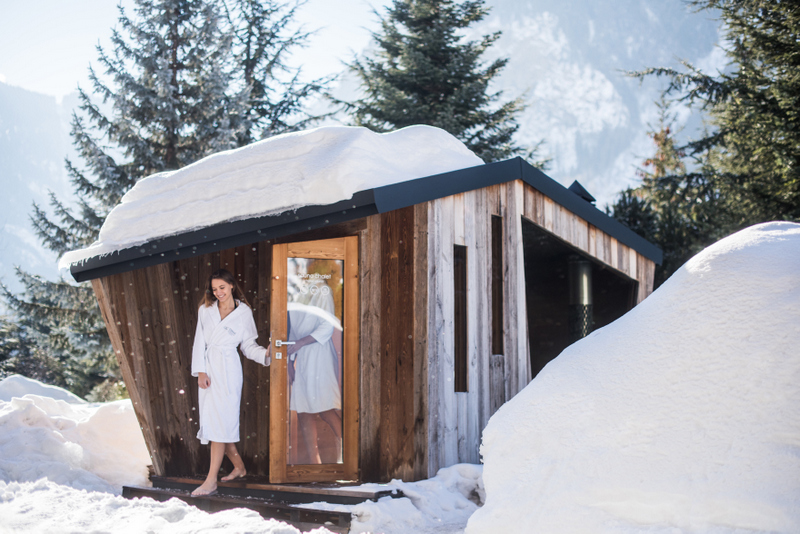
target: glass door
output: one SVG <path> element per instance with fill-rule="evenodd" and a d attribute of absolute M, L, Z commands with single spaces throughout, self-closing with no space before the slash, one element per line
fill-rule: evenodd
<path fill-rule="evenodd" d="M 358 294 L 357 236 L 327 240 L 273 245 L 271 314 L 270 469 L 270 482 L 308 482 L 357 479 L 358 401 Z"/>

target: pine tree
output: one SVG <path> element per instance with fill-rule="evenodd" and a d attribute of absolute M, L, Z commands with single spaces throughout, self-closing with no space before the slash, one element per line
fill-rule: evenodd
<path fill-rule="evenodd" d="M 293 48 L 304 46 L 309 34 L 300 30 L 289 31 L 301 2 L 288 3 L 269 0 L 230 0 L 224 4 L 228 25 L 232 29 L 234 60 L 238 67 L 239 82 L 249 88 L 248 99 L 245 112 L 246 129 L 238 138 L 239 145 L 243 146 L 255 140 L 291 131 L 301 130 L 325 117 L 306 114 L 304 107 L 308 100 L 321 94 L 333 78 L 328 77 L 306 82 L 301 81 L 301 72 L 299 68 L 290 68 L 287 63 L 288 56 Z"/>
<path fill-rule="evenodd" d="M 129 17 L 120 6 L 119 31 L 112 32 L 112 53 L 98 47 L 102 76 L 90 69 L 92 91 L 102 104 L 80 89 L 80 113 L 73 116 L 71 135 L 84 165 L 65 162 L 77 197 L 74 209 L 51 194 L 51 214 L 35 204 L 31 223 L 46 247 L 59 254 L 93 243 L 107 214 L 139 179 L 157 172 L 180 168 L 209 154 L 244 144 L 257 135 L 291 128 L 291 118 L 303 119 L 299 102 L 321 89 L 319 85 L 302 86 L 295 77 L 286 84 L 274 83 L 269 79 L 290 47 L 302 41 L 302 35 L 295 34 L 285 41 L 279 32 L 271 36 L 272 40 L 242 52 L 242 32 L 258 36 L 284 27 L 289 19 L 270 27 L 273 3 L 237 1 L 231 8 L 214 0 L 136 0 L 135 17 Z M 93 394 L 97 398 L 116 390 L 118 368 L 90 285 L 45 280 L 17 269 L 25 290 L 18 296 L 3 288 L 3 298 L 14 313 L 23 338 L 36 345 L 35 349 L 63 366 L 63 373 L 53 380 L 80 395 Z M 257 16 L 244 19 L 242 31 L 230 26 L 241 10 Z M 268 95 L 280 95 L 271 101 Z"/>
<path fill-rule="evenodd" d="M 351 66 L 361 81 L 364 97 L 348 105 L 356 124 L 381 132 L 417 124 L 433 125 L 446 130 L 466 144 L 470 149 L 487 162 L 499 160 L 523 153 L 522 149 L 514 144 L 513 137 L 518 128 L 515 116 L 524 108 L 520 99 L 500 103 L 501 92 L 489 92 L 489 85 L 507 64 L 507 59 L 498 59 L 485 66 L 481 60 L 483 54 L 500 36 L 500 31 L 469 42 L 462 37 L 463 31 L 483 19 L 489 13 L 482 0 L 394 0 L 381 22 L 381 31 L 372 34 L 379 48 L 375 56 L 356 60 Z M 532 158 L 535 149 L 526 155 Z"/>
<path fill-rule="evenodd" d="M 670 113 L 670 103 L 663 98 L 657 104 L 659 111 L 659 124 L 648 133 L 655 145 L 655 155 L 644 160 L 643 167 L 637 170 L 637 174 L 642 181 L 638 188 L 623 191 L 615 203 L 605 209 L 607 213 L 647 239 L 660 246 L 664 254 L 662 265 L 656 267 L 655 282 L 656 288 L 693 255 L 712 242 L 724 236 L 724 228 L 731 226 L 730 217 L 721 201 L 721 194 L 708 179 L 709 163 L 699 157 L 690 158 L 692 171 L 688 173 L 685 161 L 688 157 L 683 148 L 677 146 L 673 129 L 676 117 Z"/>
<path fill-rule="evenodd" d="M 657 68 L 635 73 L 639 77 L 654 75 L 667 77 L 670 81 L 666 94 L 699 106 L 709 114 L 712 128 L 709 133 L 686 147 L 689 154 L 703 159 L 703 183 L 719 195 L 714 200 L 725 205 L 718 213 L 728 218 L 716 223 L 731 232 L 748 225 L 769 220 L 800 220 L 800 77 L 800 10 L 796 3 L 777 0 L 694 0 L 692 4 L 702 10 L 718 9 L 726 38 L 724 49 L 730 63 L 727 70 L 714 76 L 699 71 L 687 63 L 684 70 Z"/>

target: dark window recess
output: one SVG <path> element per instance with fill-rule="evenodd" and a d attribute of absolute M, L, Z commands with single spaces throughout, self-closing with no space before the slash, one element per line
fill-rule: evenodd
<path fill-rule="evenodd" d="M 492 354 L 504 354 L 503 315 L 504 304 L 503 297 L 503 241 L 502 218 L 498 216 L 491 216 L 491 265 L 492 279 L 491 294 L 492 332 Z"/>
<path fill-rule="evenodd" d="M 468 383 L 467 376 L 467 246 L 454 245 L 454 359 L 455 375 L 454 380 L 455 392 L 467 392 Z"/>

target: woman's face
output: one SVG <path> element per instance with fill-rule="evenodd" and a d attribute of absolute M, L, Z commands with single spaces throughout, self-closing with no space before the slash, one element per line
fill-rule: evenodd
<path fill-rule="evenodd" d="M 211 286 L 212 292 L 217 299 L 221 304 L 227 304 L 230 298 L 231 298 L 232 286 L 223 280 L 221 279 L 212 279 Z"/>

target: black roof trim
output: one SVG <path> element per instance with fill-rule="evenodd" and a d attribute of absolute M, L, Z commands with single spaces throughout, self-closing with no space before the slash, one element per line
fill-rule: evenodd
<path fill-rule="evenodd" d="M 596 202 L 596 199 L 576 180 L 569 186 L 568 190 L 569 190 L 581 197 L 585 200 L 590 203 Z"/>
<path fill-rule="evenodd" d="M 106 255 L 96 256 L 71 266 L 70 270 L 75 280 L 80 282 L 155 265 L 182 258 L 205 254 L 233 247 L 286 236 L 401 208 L 464 192 L 519 179 L 524 181 L 570 211 L 657 263 L 662 262 L 662 253 L 660 249 L 526 162 L 518 157 L 509 160 L 478 166 L 358 192 L 351 199 L 324 206 L 308 206 L 273 215 L 226 222 L 175 236 L 166 237 Z"/>

